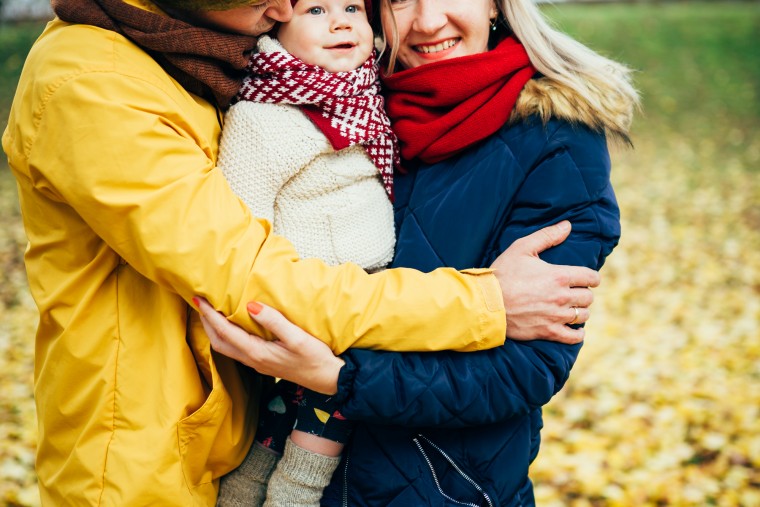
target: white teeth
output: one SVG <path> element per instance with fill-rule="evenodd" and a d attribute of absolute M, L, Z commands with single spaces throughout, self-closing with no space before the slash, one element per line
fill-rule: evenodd
<path fill-rule="evenodd" d="M 414 47 L 420 52 L 429 54 L 445 50 L 453 46 L 457 43 L 458 39 L 451 39 L 435 45 L 430 45 L 426 46 L 420 45 Z"/>

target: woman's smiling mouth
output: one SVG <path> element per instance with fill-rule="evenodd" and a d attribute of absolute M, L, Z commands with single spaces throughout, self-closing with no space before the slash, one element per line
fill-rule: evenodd
<path fill-rule="evenodd" d="M 417 45 L 413 46 L 414 50 L 419 53 L 426 54 L 431 54 L 440 52 L 449 49 L 453 47 L 462 40 L 459 38 L 452 38 L 439 43 L 433 44 Z"/>

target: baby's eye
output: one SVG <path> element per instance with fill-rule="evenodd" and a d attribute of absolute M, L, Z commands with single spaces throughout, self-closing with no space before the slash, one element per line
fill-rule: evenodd
<path fill-rule="evenodd" d="M 359 6 L 355 5 L 351 5 L 346 8 L 346 12 L 351 13 L 355 13 L 359 12 Z"/>
<path fill-rule="evenodd" d="M 308 13 L 314 15 L 319 15 L 324 13 L 325 12 L 324 8 L 320 7 L 314 7 L 309 9 Z"/>

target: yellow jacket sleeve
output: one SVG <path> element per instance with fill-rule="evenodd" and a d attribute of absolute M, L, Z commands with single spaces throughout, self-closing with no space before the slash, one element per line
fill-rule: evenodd
<path fill-rule="evenodd" d="M 396 269 L 369 275 L 353 264 L 330 268 L 315 260 L 299 260 L 287 240 L 272 234 L 268 221 L 254 219 L 228 186 L 220 170 L 215 167 L 219 130 L 216 111 L 159 73 L 129 73 L 116 63 L 112 69 L 100 69 L 74 74 L 39 95 L 36 132 L 24 150 L 29 162 L 29 175 L 37 189 L 70 205 L 110 248 L 142 275 L 190 300 L 194 296 L 203 296 L 238 324 L 255 333 L 264 334 L 246 314 L 245 304 L 256 299 L 281 310 L 288 318 L 328 344 L 336 354 L 353 347 L 406 351 L 458 350 L 469 351 L 494 347 L 504 342 L 506 323 L 500 289 L 495 277 L 484 270 L 462 273 L 446 268 L 426 275 L 412 270 Z"/>

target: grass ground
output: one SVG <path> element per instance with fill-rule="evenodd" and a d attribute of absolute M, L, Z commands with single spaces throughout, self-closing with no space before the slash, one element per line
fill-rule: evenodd
<path fill-rule="evenodd" d="M 39 503 L 33 469 L 36 434 L 35 411 L 32 397 L 33 357 L 33 339 L 37 318 L 33 303 L 27 291 L 22 256 L 26 240 L 21 222 L 14 182 L 3 155 L 0 160 L 0 506 L 35 505 Z M 0 24 L 0 110 L 0 128 L 4 129 L 15 85 L 26 53 L 42 27 L 38 24 L 11 26 Z"/>
<path fill-rule="evenodd" d="M 635 68 L 643 99 L 643 114 L 635 121 L 633 149 L 614 152 L 614 181 L 623 214 L 623 239 L 604 269 L 586 346 L 565 390 L 547 408 L 542 451 L 532 469 L 540 506 L 631 505 L 760 505 L 760 245 L 760 57 L 760 5 L 756 3 L 671 4 L 546 7 L 546 12 L 570 33 L 596 49 Z"/>
<path fill-rule="evenodd" d="M 545 6 L 545 12 L 570 33 L 596 49 L 637 69 L 636 81 L 643 95 L 643 110 L 634 127 L 635 150 L 614 149 L 614 179 L 623 215 L 623 240 L 604 268 L 585 347 L 566 388 L 546 408 L 543 449 L 531 471 L 540 505 L 547 507 L 678 505 L 760 506 L 760 178 L 760 3 L 708 3 L 571 5 Z M 25 289 L 20 257 L 25 243 L 10 173 L 0 166 L 0 381 L 0 505 L 36 504 L 32 463 L 36 434 L 31 390 L 34 308 Z M 5 118 L 12 88 L 24 53 L 40 27 L 0 27 L 0 117 Z"/>

